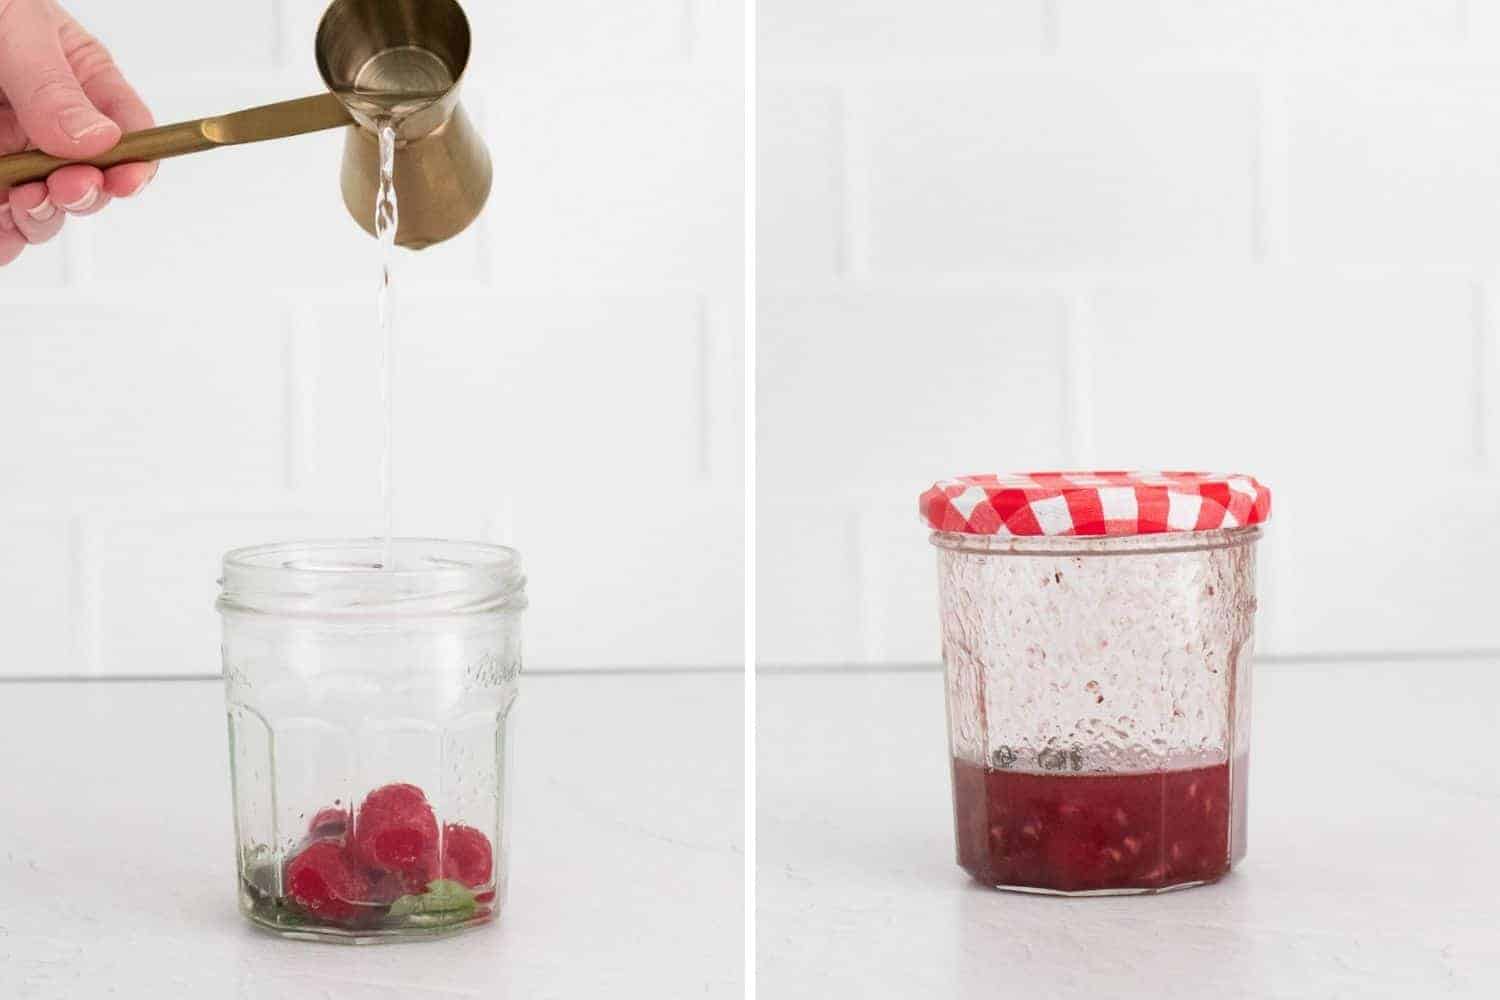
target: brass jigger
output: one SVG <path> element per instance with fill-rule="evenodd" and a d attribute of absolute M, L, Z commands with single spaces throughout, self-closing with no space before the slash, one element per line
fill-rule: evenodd
<path fill-rule="evenodd" d="M 0 157 L 0 189 L 45 178 L 54 170 L 73 161 L 106 167 L 125 162 L 158 160 L 216 148 L 285 137 L 349 125 L 345 141 L 340 181 L 345 208 L 367 233 L 375 234 L 374 205 L 379 176 L 378 131 L 380 120 L 391 122 L 397 134 L 393 173 L 400 213 L 395 243 L 416 250 L 450 238 L 465 229 L 480 212 L 490 191 L 492 172 L 488 151 L 458 101 L 458 88 L 470 54 L 470 27 L 462 8 L 453 0 L 333 0 L 321 19 L 314 42 L 318 69 L 331 93 L 263 106 L 233 113 L 127 133 L 114 148 L 94 158 L 71 161 L 32 151 Z"/>

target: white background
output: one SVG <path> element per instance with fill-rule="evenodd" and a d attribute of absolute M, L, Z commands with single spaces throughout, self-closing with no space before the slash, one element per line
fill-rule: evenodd
<path fill-rule="evenodd" d="M 522 550 L 532 584 L 526 637 L 529 667 L 725 665 L 739 663 L 742 638 L 742 349 L 743 7 L 735 0 L 489 0 L 467 4 L 476 41 L 463 101 L 485 134 L 496 171 L 486 215 L 466 234 L 401 261 L 396 470 L 397 532 L 510 541 Z M 146 193 L 95 218 L 70 221 L 60 242 L 30 250 L 0 273 L 0 556 L 0 602 L 7 635 L 0 675 L 207 674 L 219 669 L 213 583 L 224 549 L 291 536 L 379 532 L 376 247 L 344 213 L 337 186 L 341 134 L 327 133 L 167 161 Z M 67 7 L 107 45 L 163 123 L 318 92 L 312 37 L 324 0 L 237 2 L 72 0 Z"/>
<path fill-rule="evenodd" d="M 1275 513 L 1263 548 L 1260 652 L 1281 658 L 1500 649 L 1500 618 L 1493 613 L 1500 504 L 1500 342 L 1500 3 L 1423 0 L 1012 0 L 852 1 L 762 0 L 759 7 L 759 653 L 765 665 L 934 662 L 938 657 L 933 560 L 915 510 L 917 494 L 936 478 L 959 473 L 1065 467 L 1178 467 L 1250 472 L 1272 487 Z"/>
<path fill-rule="evenodd" d="M 1272 486 L 1277 507 L 1265 549 L 1261 651 L 1281 656 L 1492 649 L 1500 645 L 1485 574 L 1495 555 L 1500 188 L 1500 4 L 1471 0 L 1228 2 L 765 0 L 760 4 L 760 649 L 767 664 L 935 660 L 932 568 L 914 497 L 931 479 L 963 470 L 1088 465 L 1188 465 L 1248 470 Z M 722 0 L 509 0 L 470 6 L 478 45 L 464 99 L 483 124 L 497 167 L 491 206 L 473 233 L 407 259 L 397 465 L 400 530 L 514 540 L 528 557 L 534 587 L 527 647 L 534 665 L 733 663 L 738 656 L 740 9 Z M 137 204 L 119 204 L 0 272 L 1 599 L 11 638 L 3 674 L 205 672 L 214 669 L 213 575 L 224 547 L 289 535 L 377 528 L 372 247 L 344 215 L 336 191 L 338 137 L 319 135 L 170 162 Z M 311 92 L 315 0 L 210 5 L 164 0 L 143 9 L 79 0 L 71 8 L 105 40 L 164 121 Z"/>

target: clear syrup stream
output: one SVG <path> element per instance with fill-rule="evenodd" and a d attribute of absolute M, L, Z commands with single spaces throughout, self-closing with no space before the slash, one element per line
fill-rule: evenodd
<path fill-rule="evenodd" d="M 381 566 L 387 569 L 393 568 L 392 544 L 394 512 L 393 481 L 395 310 L 392 283 L 392 270 L 396 232 L 398 227 L 398 208 L 394 179 L 395 125 L 389 118 L 377 121 L 379 138 L 379 178 L 375 207 L 375 226 L 381 254 L 381 275 L 378 296 L 378 308 L 380 332 L 380 371 L 382 414 L 382 453 L 380 474 L 383 511 L 383 539 Z"/>

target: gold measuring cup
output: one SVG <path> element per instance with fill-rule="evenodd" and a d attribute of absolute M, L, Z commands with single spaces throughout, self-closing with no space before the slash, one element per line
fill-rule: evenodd
<path fill-rule="evenodd" d="M 43 179 L 60 166 L 77 161 L 104 167 L 126 162 L 154 160 L 349 125 L 339 180 L 346 209 L 359 225 L 374 236 L 374 206 L 379 175 L 378 122 L 388 119 L 396 131 L 394 177 L 400 215 L 395 243 L 417 250 L 457 235 L 478 216 L 490 191 L 492 172 L 488 151 L 458 101 L 458 88 L 470 56 L 471 35 L 466 15 L 455 0 L 333 0 L 322 16 L 314 47 L 319 71 L 330 93 L 129 133 L 112 149 L 88 160 L 70 161 L 31 151 L 0 157 L 0 188 Z"/>

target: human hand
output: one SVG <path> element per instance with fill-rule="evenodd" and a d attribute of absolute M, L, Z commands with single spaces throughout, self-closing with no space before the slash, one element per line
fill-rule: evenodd
<path fill-rule="evenodd" d="M 53 0 L 0 0 L 0 156 L 33 147 L 51 155 L 73 159 L 95 156 L 115 146 L 123 133 L 153 126 L 153 116 L 115 66 L 107 50 Z M 101 169 L 76 163 L 56 169 L 46 180 L 0 190 L 0 266 L 14 260 L 28 244 L 43 243 L 57 234 L 67 216 L 98 213 L 112 198 L 137 194 L 155 173 L 156 163 L 129 163 Z"/>

